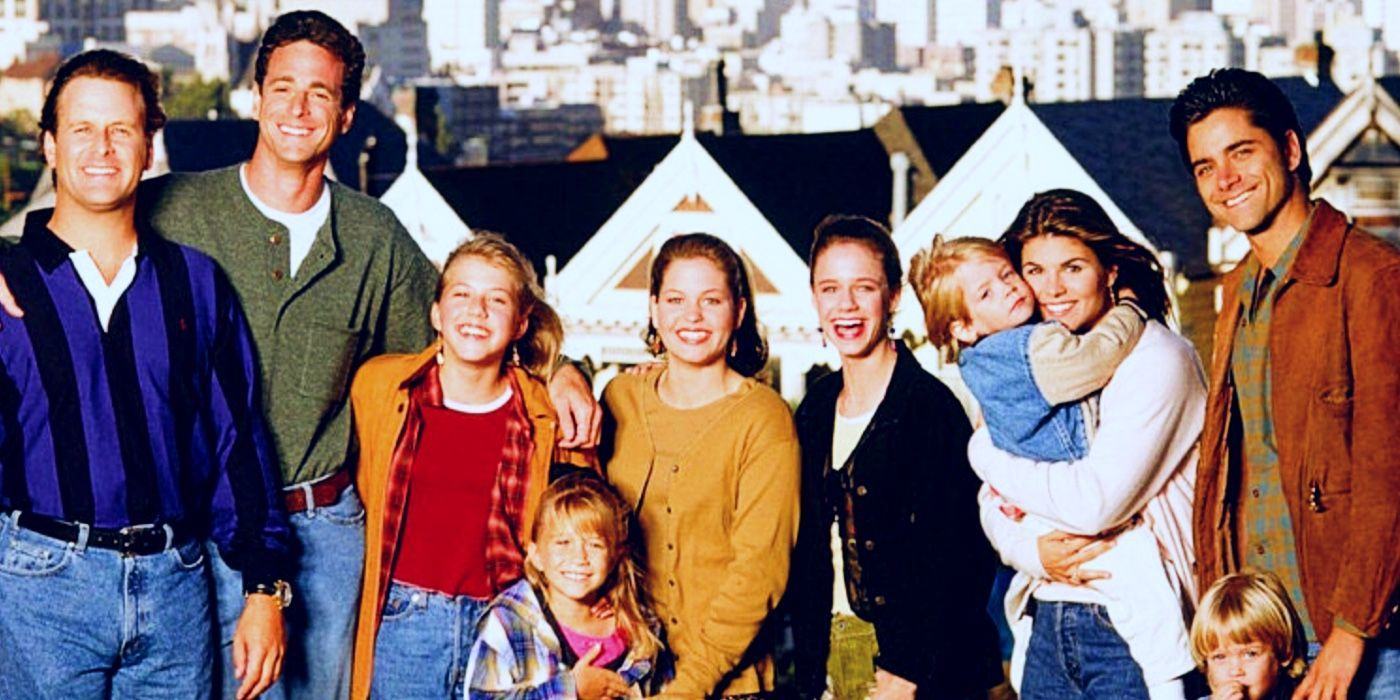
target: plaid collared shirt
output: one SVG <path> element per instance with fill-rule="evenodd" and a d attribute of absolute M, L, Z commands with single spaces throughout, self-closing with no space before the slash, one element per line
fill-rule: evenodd
<path fill-rule="evenodd" d="M 1273 266 L 1264 270 L 1256 256 L 1249 256 L 1239 296 L 1242 307 L 1231 358 L 1231 366 L 1243 430 L 1244 476 L 1240 493 L 1241 566 L 1273 571 L 1284 583 L 1301 618 L 1309 641 L 1317 641 L 1304 601 L 1290 511 L 1283 491 L 1270 402 L 1272 384 L 1268 341 L 1274 304 L 1280 289 L 1279 283 L 1290 268 L 1311 221 L 1310 217 Z"/>
<path fill-rule="evenodd" d="M 529 462 L 533 453 L 532 428 L 523 400 L 521 388 L 512 373 L 507 372 L 512 388 L 501 465 L 497 472 L 487 519 L 486 572 L 494 593 L 502 590 L 523 577 L 523 530 L 528 525 L 522 522 Z M 403 432 L 393 452 L 385 498 L 385 524 L 380 548 L 382 589 L 387 591 L 400 538 L 411 480 L 412 468 L 423 426 L 422 411 L 423 406 L 442 406 L 443 402 L 438 363 L 430 362 L 408 380 L 409 402 Z"/>
<path fill-rule="evenodd" d="M 493 698 L 510 698 L 520 700 L 546 700 L 578 697 L 571 666 L 576 656 L 565 651 L 559 634 L 550 622 L 534 589 L 527 581 L 522 580 L 503 591 L 492 603 L 480 619 L 468 666 L 466 695 L 468 700 L 483 700 Z M 631 697 L 642 697 L 644 691 L 653 690 L 655 660 L 628 653 L 617 672 L 632 689 Z"/>

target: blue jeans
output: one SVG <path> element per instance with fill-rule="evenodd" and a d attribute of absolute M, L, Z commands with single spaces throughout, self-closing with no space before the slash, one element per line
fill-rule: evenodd
<path fill-rule="evenodd" d="M 293 601 L 286 613 L 288 645 L 281 679 L 261 697 L 270 699 L 334 700 L 348 698 L 351 654 L 363 569 L 365 511 L 353 485 L 345 490 L 335 504 L 289 515 L 297 557 L 297 570 L 292 583 Z M 243 605 L 242 575 L 228 567 L 211 545 L 218 604 L 222 656 L 220 673 L 224 699 L 232 700 L 241 682 L 233 676 L 232 640 Z"/>
<path fill-rule="evenodd" d="M 1115 630 L 1103 606 L 1075 603 L 1036 601 L 1033 629 L 1027 652 L 1020 696 L 1026 700 L 1111 699 L 1147 699 L 1148 693 L 1141 670 L 1130 654 L 1127 644 Z"/>
<path fill-rule="evenodd" d="M 14 526 L 11 516 L 0 514 L 0 698 L 188 698 L 209 698 L 213 649 L 210 582 L 202 543 L 194 540 L 153 555 L 133 556 L 69 543 Z"/>
<path fill-rule="evenodd" d="M 425 700 L 463 697 L 467 664 L 476 635 L 476 625 L 490 600 L 463 596 L 454 597 L 395 581 L 388 592 L 376 641 L 370 698 L 388 700 Z"/>
<path fill-rule="evenodd" d="M 1400 648 L 1383 648 L 1368 643 L 1360 665 L 1348 692 L 1348 697 L 1364 700 L 1392 700 L 1400 697 Z M 1309 664 L 1314 661 L 1322 646 L 1317 643 L 1310 643 L 1308 650 Z"/>

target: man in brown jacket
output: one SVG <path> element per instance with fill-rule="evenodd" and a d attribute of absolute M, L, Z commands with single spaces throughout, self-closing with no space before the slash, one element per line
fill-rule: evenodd
<path fill-rule="evenodd" d="M 1302 616 L 1312 650 L 1321 648 L 1294 698 L 1400 697 L 1400 650 L 1393 624 L 1400 567 L 1400 453 L 1389 443 L 1400 430 L 1400 250 L 1355 226 L 1325 201 L 1309 200 L 1310 173 L 1303 134 L 1291 104 L 1275 85 L 1258 73 L 1226 68 L 1197 79 L 1179 95 L 1171 111 L 1170 127 L 1205 205 L 1217 222 L 1247 234 L 1251 254 L 1222 280 L 1224 299 L 1216 329 L 1195 502 L 1194 525 L 1201 589 L 1223 574 L 1245 567 L 1273 570 L 1285 582 Z"/>

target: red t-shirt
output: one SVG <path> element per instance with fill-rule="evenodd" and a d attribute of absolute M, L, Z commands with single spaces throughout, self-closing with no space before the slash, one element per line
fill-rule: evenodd
<path fill-rule="evenodd" d="M 485 407 L 423 407 L 423 423 L 419 444 L 414 457 L 403 530 L 393 574 L 395 580 L 448 594 L 485 598 L 494 594 L 485 569 L 487 518 L 504 445 L 510 394 Z"/>

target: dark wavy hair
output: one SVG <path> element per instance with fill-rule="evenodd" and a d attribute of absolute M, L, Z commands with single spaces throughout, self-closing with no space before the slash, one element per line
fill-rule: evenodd
<path fill-rule="evenodd" d="M 163 127 L 166 121 L 166 115 L 160 102 L 160 80 L 157 74 L 134 56 L 107 49 L 95 49 L 78 54 L 66 61 L 58 68 L 42 106 L 39 122 L 40 133 L 54 133 L 58 125 L 58 102 L 64 88 L 74 79 L 82 77 L 100 78 L 129 84 L 137 89 L 143 101 L 144 122 L 143 129 L 148 137 Z"/>
<path fill-rule="evenodd" d="M 741 375 L 752 377 L 765 367 L 768 357 L 768 347 L 759 327 L 749 274 L 741 258 L 727 243 L 712 235 L 701 232 L 674 236 L 663 244 L 651 266 L 649 288 L 650 298 L 657 299 L 666 268 L 675 260 L 700 258 L 711 261 L 720 269 L 726 278 L 728 290 L 735 303 L 736 311 L 741 301 L 746 310 L 743 317 L 731 337 L 730 351 L 727 356 L 727 365 Z M 649 320 L 644 340 L 652 354 L 659 355 L 663 349 L 658 332 L 653 322 Z"/>
<path fill-rule="evenodd" d="M 1176 97 L 1169 114 L 1169 130 L 1178 146 L 1183 163 L 1190 169 L 1191 161 L 1187 146 L 1187 130 L 1220 108 L 1240 108 L 1248 114 L 1253 125 L 1269 133 L 1281 154 L 1286 154 L 1287 132 L 1296 134 L 1302 157 L 1295 171 L 1305 194 L 1309 192 L 1312 173 L 1307 153 L 1306 138 L 1292 103 L 1275 83 L 1259 73 L 1236 68 L 1222 68 L 1195 79 Z"/>
<path fill-rule="evenodd" d="M 255 82 L 261 91 L 271 56 L 277 48 L 300 41 L 308 41 L 326 50 L 339 58 L 344 68 L 340 99 L 342 108 L 347 108 L 357 102 L 360 93 L 365 63 L 365 53 L 361 42 L 341 24 L 323 12 L 312 10 L 290 12 L 280 15 L 262 36 L 255 61 Z"/>
<path fill-rule="evenodd" d="M 1117 273 L 1112 290 L 1131 289 L 1136 296 L 1138 305 L 1152 318 L 1165 323 L 1172 313 L 1171 301 L 1166 287 L 1163 267 L 1151 251 L 1122 234 L 1102 207 L 1090 196 L 1075 190 L 1057 189 L 1036 194 L 1024 204 L 999 240 L 1008 253 L 1015 267 L 1021 268 L 1023 247 L 1028 240 L 1044 236 L 1066 236 L 1075 238 L 1091 249 L 1105 269 L 1116 268 Z"/>

